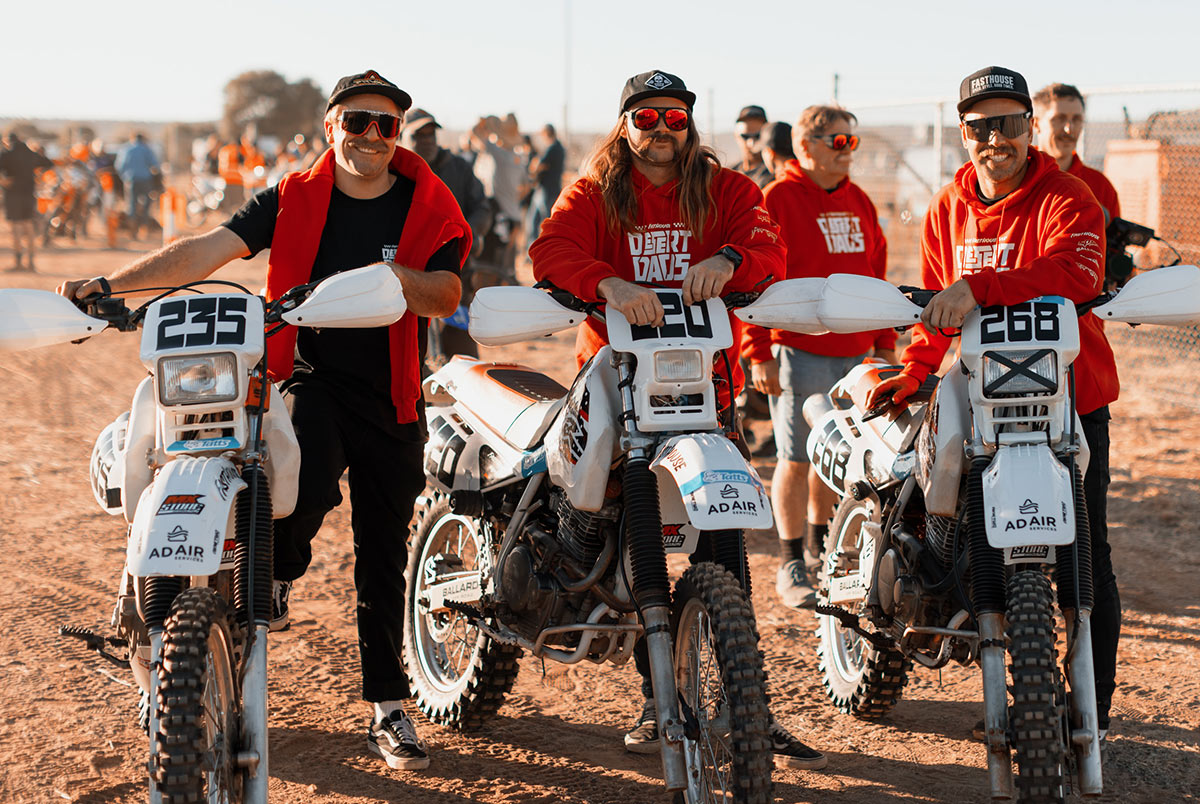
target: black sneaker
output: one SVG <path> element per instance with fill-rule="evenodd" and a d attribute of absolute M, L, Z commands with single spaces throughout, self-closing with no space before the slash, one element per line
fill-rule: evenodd
<path fill-rule="evenodd" d="M 827 756 L 802 743 L 779 724 L 772 714 L 768 727 L 768 735 L 771 740 L 775 766 L 781 768 L 812 770 L 818 770 L 826 767 L 828 763 Z"/>
<path fill-rule="evenodd" d="M 290 620 L 288 600 L 292 586 L 292 581 L 277 581 L 273 581 L 271 618 L 268 631 L 273 632 L 287 630 Z"/>
<path fill-rule="evenodd" d="M 642 712 L 634 728 L 625 735 L 624 742 L 627 751 L 640 754 L 651 754 L 659 752 L 659 731 L 658 733 L 656 707 L 654 699 L 647 699 L 644 704 Z"/>
<path fill-rule="evenodd" d="M 378 721 L 373 720 L 368 730 L 368 748 L 383 758 L 390 768 L 403 770 L 418 770 L 428 768 L 430 763 L 424 744 L 417 735 L 413 721 L 401 710 L 395 710 L 388 716 Z"/>

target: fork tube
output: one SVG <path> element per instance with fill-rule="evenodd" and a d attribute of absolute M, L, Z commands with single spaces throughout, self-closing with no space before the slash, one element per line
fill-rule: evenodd
<path fill-rule="evenodd" d="M 248 769 L 245 784 L 245 804 L 266 804 L 268 800 L 268 789 L 267 670 L 267 641 L 268 625 L 256 623 L 246 663 L 246 670 L 242 686 L 244 712 L 242 750 L 237 758 L 238 765 Z"/>
<path fill-rule="evenodd" d="M 1064 611 L 1068 634 L 1067 672 L 1070 683 L 1070 747 L 1077 759 L 1079 790 L 1085 796 L 1099 796 L 1103 791 L 1102 770 L 1098 734 L 1098 709 L 1096 701 L 1094 668 L 1090 622 L 1090 611 L 1081 611 L 1076 619 L 1068 609 Z"/>
<path fill-rule="evenodd" d="M 1008 728 L 1006 659 L 1004 615 L 999 613 L 979 614 L 978 621 L 981 645 L 980 660 L 982 670 L 985 713 L 985 723 L 988 767 L 992 799 L 1010 799 L 1014 796 L 1010 752 L 1007 735 Z"/>
<path fill-rule="evenodd" d="M 623 483 L 624 529 L 633 577 L 633 595 L 642 614 L 659 730 L 665 785 L 669 792 L 687 788 L 687 775 L 683 752 L 684 727 L 680 716 L 674 669 L 674 649 L 670 623 L 670 587 L 663 543 L 657 479 L 650 467 L 652 441 L 641 435 L 636 426 L 633 389 L 634 369 L 632 356 L 621 354 L 617 357 L 618 385 L 622 403 L 621 421 L 626 462 Z"/>
<path fill-rule="evenodd" d="M 162 796 L 157 786 L 155 778 L 157 766 L 156 743 L 159 726 L 158 694 L 162 667 L 162 630 L 159 628 L 150 632 L 150 660 L 148 713 L 149 750 L 148 754 L 149 804 L 162 804 Z"/>

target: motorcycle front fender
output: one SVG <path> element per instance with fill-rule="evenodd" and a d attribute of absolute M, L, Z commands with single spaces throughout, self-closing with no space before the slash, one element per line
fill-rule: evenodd
<path fill-rule="evenodd" d="M 166 465 L 141 495 L 130 532 L 126 560 L 129 573 L 137 578 L 155 575 L 182 576 L 204 576 L 216 573 L 220 566 L 225 534 L 233 534 L 234 501 L 239 491 L 247 487 L 237 468 L 227 458 L 180 456 Z"/>
<path fill-rule="evenodd" d="M 683 515 L 692 526 L 701 531 L 733 529 L 770 529 L 773 524 L 773 516 L 765 488 L 752 466 L 748 464 L 731 441 L 723 435 L 710 433 L 695 433 L 676 436 L 661 444 L 651 466 L 658 480 L 663 523 L 679 522 L 672 517 Z"/>
<path fill-rule="evenodd" d="M 989 545 L 996 548 L 1065 545 L 1072 543 L 1076 536 L 1075 508 L 1071 475 L 1045 444 L 1018 444 L 1001 447 L 983 476 L 984 522 Z"/>

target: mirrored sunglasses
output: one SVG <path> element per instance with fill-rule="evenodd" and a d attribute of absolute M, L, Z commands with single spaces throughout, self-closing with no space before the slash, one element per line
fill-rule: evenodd
<path fill-rule="evenodd" d="M 832 149 L 839 151 L 847 148 L 852 151 L 856 150 L 860 142 L 860 138 L 856 135 L 839 134 L 835 134 L 820 136 L 813 138 L 822 142 Z"/>
<path fill-rule="evenodd" d="M 338 118 L 341 128 L 348 133 L 354 135 L 364 135 L 372 124 L 376 125 L 378 133 L 382 138 L 389 139 L 394 138 L 399 134 L 402 118 L 388 113 L 362 110 L 342 110 Z"/>
<path fill-rule="evenodd" d="M 987 142 L 990 138 L 992 131 L 999 131 L 1002 136 L 1009 139 L 1018 137 L 1029 131 L 1031 112 L 1023 112 L 968 120 L 963 118 L 962 122 L 966 136 L 970 139 L 979 142 Z"/>
<path fill-rule="evenodd" d="M 672 107 L 667 108 L 649 107 L 639 107 L 628 112 L 634 127 L 642 131 L 648 131 L 656 128 L 661 117 L 669 131 L 684 131 L 689 127 L 690 113 L 687 109 Z"/>

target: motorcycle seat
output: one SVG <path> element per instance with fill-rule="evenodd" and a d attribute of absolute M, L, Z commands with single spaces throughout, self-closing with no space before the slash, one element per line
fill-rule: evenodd
<path fill-rule="evenodd" d="M 477 416 L 488 426 L 516 448 L 525 451 L 535 446 L 542 437 L 565 400 L 568 390 L 549 376 L 518 364 L 480 362 L 470 366 L 455 378 L 453 393 L 458 402 Z"/>

